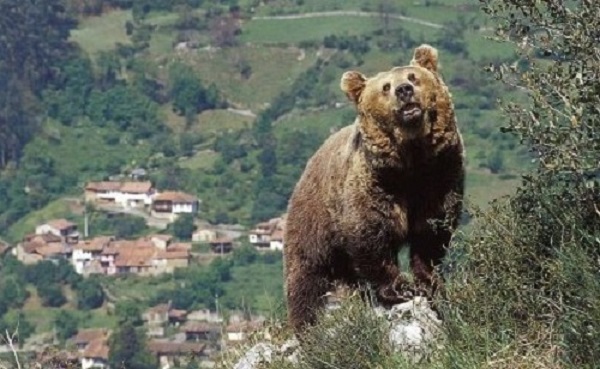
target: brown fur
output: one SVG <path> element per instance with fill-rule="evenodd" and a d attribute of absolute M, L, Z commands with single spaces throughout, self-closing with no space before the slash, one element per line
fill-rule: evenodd
<path fill-rule="evenodd" d="M 357 106 L 358 116 L 354 124 L 344 128 L 329 138 L 310 160 L 290 200 L 285 237 L 285 274 L 289 321 L 298 333 L 315 321 L 318 309 L 323 305 L 323 297 L 336 280 L 354 286 L 365 281 L 372 285 L 380 302 L 390 304 L 404 301 L 402 292 L 407 288 L 397 264 L 397 253 L 403 244 L 410 244 L 410 266 L 418 284 L 432 286 L 433 267 L 441 261 L 451 236 L 451 229 L 434 230 L 428 219 L 450 219 L 451 228 L 456 227 L 462 194 L 464 177 L 462 140 L 457 128 L 450 94 L 438 73 L 437 51 L 427 44 L 416 49 L 410 66 L 394 68 L 368 79 L 358 72 L 345 72 L 340 87 Z M 401 100 L 402 93 L 398 86 L 412 85 L 414 93 L 408 100 Z M 401 109 L 411 110 L 412 106 L 418 106 L 416 118 Z"/>

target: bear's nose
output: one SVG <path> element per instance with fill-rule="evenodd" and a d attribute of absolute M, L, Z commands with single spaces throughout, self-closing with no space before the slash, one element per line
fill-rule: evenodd
<path fill-rule="evenodd" d="M 408 102 L 412 97 L 414 93 L 414 89 L 412 85 L 409 83 L 403 83 L 396 87 L 395 92 L 395 96 L 396 94 L 397 98 L 404 102 Z"/>

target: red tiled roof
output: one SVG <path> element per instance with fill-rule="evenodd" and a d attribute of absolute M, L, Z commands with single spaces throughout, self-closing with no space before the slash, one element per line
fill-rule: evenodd
<path fill-rule="evenodd" d="M 43 243 L 58 242 L 62 242 L 62 238 L 61 237 L 51 233 L 46 233 L 44 234 L 31 234 L 24 236 L 24 241 L 36 242 Z"/>
<path fill-rule="evenodd" d="M 124 182 L 119 190 L 124 193 L 135 193 L 142 194 L 150 192 L 152 188 L 152 183 L 148 181 L 145 181 L 141 182 Z"/>
<path fill-rule="evenodd" d="M 284 233 L 283 230 L 277 229 L 279 230 L 276 230 L 272 233 L 271 238 L 272 241 L 283 241 L 283 237 Z"/>
<path fill-rule="evenodd" d="M 172 309 L 168 312 L 168 314 L 169 318 L 180 319 L 182 319 L 186 317 L 188 313 L 186 310 Z"/>
<path fill-rule="evenodd" d="M 100 182 L 88 182 L 86 185 L 85 190 L 99 192 L 104 192 L 117 191 L 121 188 L 121 184 L 120 182 L 110 181 L 102 181 Z"/>
<path fill-rule="evenodd" d="M 77 225 L 65 219 L 54 219 L 56 220 L 51 220 L 45 223 L 53 228 L 60 230 L 66 230 L 75 226 Z"/>
<path fill-rule="evenodd" d="M 154 259 L 171 259 L 169 260 L 178 259 L 189 259 L 190 257 L 190 252 L 186 250 L 167 250 L 165 251 L 161 250 L 157 252 L 157 253 L 154 257 Z"/>
<path fill-rule="evenodd" d="M 46 245 L 35 248 L 35 252 L 45 257 L 51 256 L 54 255 L 59 255 L 65 253 L 65 250 L 62 245 L 58 244 L 54 244 L 50 245 Z"/>
<path fill-rule="evenodd" d="M 108 247 L 110 243 L 114 238 L 110 236 L 101 236 L 85 241 L 81 241 L 72 247 L 75 249 L 79 249 L 85 251 L 103 251 L 107 247 Z"/>
<path fill-rule="evenodd" d="M 191 251 L 192 247 L 192 244 L 190 243 L 173 243 L 167 247 L 167 251 Z"/>
<path fill-rule="evenodd" d="M 106 339 L 97 339 L 92 341 L 87 345 L 82 354 L 83 357 L 90 358 L 99 358 L 104 360 L 108 360 L 109 354 L 109 347 L 107 343 Z"/>
<path fill-rule="evenodd" d="M 179 203 L 186 203 L 197 202 L 198 200 L 196 196 L 181 192 L 177 191 L 166 191 L 156 195 L 154 198 L 154 201 L 167 201 Z"/>
<path fill-rule="evenodd" d="M 114 264 L 118 267 L 132 267 L 147 266 L 151 266 L 151 261 L 157 250 L 153 247 L 147 247 L 143 246 L 141 247 L 136 247 L 132 248 L 128 247 L 118 249 L 118 254 L 116 255 Z"/>
<path fill-rule="evenodd" d="M 33 241 L 26 241 L 20 244 L 25 253 L 31 254 L 35 252 L 39 248 L 44 246 L 45 244 Z"/>

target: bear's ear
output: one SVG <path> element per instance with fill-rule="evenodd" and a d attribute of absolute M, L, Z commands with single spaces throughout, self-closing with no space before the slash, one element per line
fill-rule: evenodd
<path fill-rule="evenodd" d="M 355 103 L 358 103 L 359 98 L 365 86 L 366 78 L 363 74 L 355 71 L 349 71 L 344 73 L 341 79 L 340 86 L 343 92 L 347 95 L 349 99 Z"/>
<path fill-rule="evenodd" d="M 433 47 L 427 44 L 423 44 L 415 49 L 413 57 L 410 64 L 422 67 L 432 72 L 437 73 L 438 69 L 438 51 Z"/>

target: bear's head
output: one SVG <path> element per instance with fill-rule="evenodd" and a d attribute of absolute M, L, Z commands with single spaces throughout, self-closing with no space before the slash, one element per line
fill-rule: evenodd
<path fill-rule="evenodd" d="M 361 124 L 369 126 L 360 129 L 395 137 L 396 141 L 428 136 L 438 129 L 445 131 L 447 127 L 441 127 L 455 122 L 449 93 L 446 86 L 438 73 L 438 57 L 436 49 L 428 45 L 421 45 L 414 51 L 414 55 L 410 65 L 394 68 L 386 72 L 382 72 L 369 79 L 357 71 L 345 72 L 341 80 L 341 88 L 351 101 L 355 103 L 361 118 Z"/>

